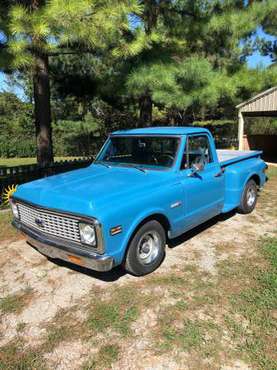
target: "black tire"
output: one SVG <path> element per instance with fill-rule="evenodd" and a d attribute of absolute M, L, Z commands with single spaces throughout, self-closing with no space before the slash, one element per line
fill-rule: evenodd
<path fill-rule="evenodd" d="M 245 186 L 244 191 L 243 191 L 240 204 L 238 208 L 238 211 L 243 214 L 247 214 L 251 213 L 254 209 L 256 205 L 258 195 L 257 186 L 256 182 L 253 180 L 249 180 Z M 251 195 L 251 202 L 250 199 L 250 193 Z"/>
<path fill-rule="evenodd" d="M 128 248 L 124 265 L 125 270 L 133 275 L 138 276 L 142 276 L 150 273 L 157 269 L 163 260 L 165 255 L 165 250 L 166 238 L 165 231 L 161 224 L 157 221 L 153 220 L 144 224 L 140 227 L 132 238 Z M 150 255 L 147 258 L 147 247 L 148 247 Z"/>

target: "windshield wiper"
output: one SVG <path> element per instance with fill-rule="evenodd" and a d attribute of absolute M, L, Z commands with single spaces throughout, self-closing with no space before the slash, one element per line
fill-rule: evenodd
<path fill-rule="evenodd" d="M 133 164 L 120 163 L 122 164 L 120 165 L 127 167 L 134 168 L 140 171 L 145 173 L 147 172 L 144 168 L 137 166 Z"/>
<path fill-rule="evenodd" d="M 126 167 L 134 168 L 142 172 L 146 173 L 147 171 L 143 168 L 140 167 L 133 164 L 120 163 L 118 164 Z M 112 167 L 103 161 L 95 161 L 94 164 L 99 164 L 104 166 L 108 168 L 110 168 Z"/>
<path fill-rule="evenodd" d="M 111 166 L 102 161 L 96 161 L 93 163 L 102 165 L 108 168 L 111 168 Z"/>

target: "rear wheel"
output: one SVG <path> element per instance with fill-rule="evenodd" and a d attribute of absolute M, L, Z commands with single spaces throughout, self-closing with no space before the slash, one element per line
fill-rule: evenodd
<path fill-rule="evenodd" d="M 136 232 L 131 241 L 128 249 L 124 266 L 127 271 L 134 275 L 138 276 L 142 276 L 152 272 L 160 265 L 164 258 L 165 254 L 165 250 L 166 238 L 164 229 L 160 223 L 154 220 L 153 220 L 146 223 Z"/>
<path fill-rule="evenodd" d="M 238 208 L 238 212 L 245 214 L 251 213 L 254 209 L 256 205 L 258 193 L 257 190 L 257 185 L 255 181 L 253 180 L 249 180 L 246 185 L 243 192 L 240 205 Z"/>

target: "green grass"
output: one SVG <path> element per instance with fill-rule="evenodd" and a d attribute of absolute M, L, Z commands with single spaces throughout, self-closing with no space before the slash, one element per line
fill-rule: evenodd
<path fill-rule="evenodd" d="M 199 347 L 203 341 L 204 337 L 200 322 L 190 320 L 186 319 L 183 323 L 183 327 L 178 329 L 172 325 L 168 323 L 162 332 L 163 346 L 170 347 L 174 344 L 180 346 L 184 350 L 189 350 L 192 348 Z"/>
<path fill-rule="evenodd" d="M 156 342 L 156 348 L 163 353 L 167 351 L 173 352 L 176 348 L 182 351 L 198 353 L 198 358 L 214 357 L 215 359 L 220 349 L 220 344 L 219 339 L 221 335 L 221 329 L 211 320 L 205 320 L 199 319 L 192 314 L 194 311 L 194 307 L 188 302 L 181 300 L 176 303 L 175 305 L 168 307 L 160 312 L 158 329 L 155 334 Z M 192 315 L 194 319 L 189 318 Z"/>
<path fill-rule="evenodd" d="M 0 212 L 0 242 L 4 240 L 9 240 L 18 238 L 20 234 L 11 224 L 11 222 L 13 218 L 11 211 L 6 211 L 4 212 Z"/>
<path fill-rule="evenodd" d="M 2 298 L 0 298 L 0 312 L 3 314 L 16 313 L 20 313 L 29 302 L 33 294 L 33 292 L 32 288 L 27 288 L 24 290 L 16 294 L 11 294 L 6 296 Z"/>
<path fill-rule="evenodd" d="M 80 322 L 74 318 L 73 313 L 76 307 L 71 307 L 67 309 L 60 309 L 56 314 L 52 320 L 48 322 L 44 325 L 45 333 L 43 337 L 43 341 L 38 349 L 42 353 L 51 353 L 60 343 L 65 342 L 72 341 L 76 339 L 79 339 L 85 336 L 86 332 L 85 328 L 82 322 Z"/>
<path fill-rule="evenodd" d="M 36 158 L 0 158 L 0 166 L 7 166 L 7 167 L 23 165 L 32 164 L 38 163 L 37 162 Z M 66 157 L 55 157 L 54 159 L 55 161 L 70 160 L 82 158 L 83 157 L 79 157 L 70 156 Z"/>
<path fill-rule="evenodd" d="M 30 347 L 25 348 L 23 342 L 17 340 L 12 342 L 11 342 L 6 345 L 1 347 L 0 356 L 0 370 L 28 370 L 32 369 L 37 370 L 41 370 L 45 369 L 44 363 L 41 353 Z"/>
<path fill-rule="evenodd" d="M 218 263 L 218 275 L 216 279 L 211 276 L 205 277 L 198 273 L 194 272 L 186 285 L 182 286 L 179 282 L 187 280 L 181 276 L 164 276 L 160 278 L 154 278 L 169 292 L 174 292 L 174 297 L 178 300 L 176 304 L 162 308 L 159 315 L 153 343 L 159 353 L 182 351 L 193 353 L 193 358 L 197 358 L 199 362 L 193 368 L 204 366 L 205 358 L 209 358 L 209 362 L 212 368 L 216 367 L 223 352 L 231 362 L 233 358 L 238 358 L 258 369 L 276 370 L 277 358 L 276 344 L 277 330 L 277 237 L 257 242 L 257 255 L 246 257 L 241 261 L 229 259 Z M 232 348 L 224 348 L 221 343 L 226 332 L 232 343 Z M 198 316 L 198 312 L 205 315 L 204 318 Z"/>
<path fill-rule="evenodd" d="M 49 353 L 53 351 L 60 343 L 66 340 L 71 340 L 73 337 L 74 332 L 71 331 L 71 326 L 67 324 L 69 323 L 64 323 L 66 324 L 60 326 L 56 326 L 52 325 L 48 330 L 46 336 L 45 342 L 44 342 L 42 347 L 43 351 Z"/>
<path fill-rule="evenodd" d="M 18 322 L 16 326 L 16 329 L 17 333 L 22 333 L 24 330 L 26 326 L 26 323 L 24 322 Z"/>
<path fill-rule="evenodd" d="M 217 278 L 192 270 L 191 277 L 187 276 L 184 269 L 183 274 L 157 276 L 148 280 L 163 286 L 164 291 L 171 292 L 174 298 L 179 300 L 174 305 L 163 307 L 159 313 L 158 324 L 154 331 L 153 347 L 160 353 L 168 352 L 173 354 L 177 351 L 193 353 L 193 359 L 197 358 L 198 362 L 193 364 L 191 368 L 202 368 L 208 357 L 211 369 L 216 368 L 223 354 L 228 362 L 234 359 L 240 359 L 258 369 L 276 370 L 277 358 L 276 345 L 277 326 L 277 237 L 256 242 L 257 255 L 246 256 L 240 261 L 231 258 L 220 262 L 217 266 L 218 272 Z M 222 340 L 227 335 L 233 343 L 231 347 L 223 347 Z M 185 284 L 181 284 L 182 280 Z"/>
<path fill-rule="evenodd" d="M 260 199 L 258 201 L 257 205 L 257 209 L 260 210 L 264 213 L 272 217 L 277 218 L 277 197 L 276 193 L 277 183 L 277 167 L 270 166 L 267 172 L 267 177 L 268 175 L 269 180 L 265 185 L 263 190 L 260 195 Z"/>
<path fill-rule="evenodd" d="M 270 370 L 276 370 L 277 358 L 276 346 L 277 330 L 277 322 L 276 318 L 277 312 L 277 237 L 263 241 L 260 246 L 262 257 L 265 263 L 257 263 L 252 265 L 252 269 L 245 270 L 245 276 L 241 278 L 243 284 L 243 278 L 245 281 L 245 287 L 238 294 L 234 294 L 230 296 L 233 313 L 241 315 L 248 324 L 247 329 L 228 315 L 226 322 L 234 337 L 237 341 L 237 350 L 250 360 L 255 367 Z"/>
<path fill-rule="evenodd" d="M 18 298 L 18 296 L 16 295 L 9 295 L 3 298 L 0 298 L 0 309 L 1 313 L 6 314 L 10 313 L 14 313 L 18 312 L 22 308 L 22 304 Z"/>
<path fill-rule="evenodd" d="M 115 344 L 111 344 L 102 346 L 101 347 L 98 353 L 92 358 L 87 361 L 86 362 L 83 366 L 83 370 L 85 370 L 110 369 L 112 364 L 118 360 L 119 354 L 119 346 Z"/>
<path fill-rule="evenodd" d="M 275 166 L 269 166 L 269 167 L 267 171 L 268 172 L 266 172 L 270 179 L 271 176 L 275 177 L 273 176 L 277 176 L 277 167 Z"/>
<path fill-rule="evenodd" d="M 88 326 L 93 333 L 101 332 L 110 329 L 112 329 L 120 333 L 121 335 L 126 336 L 131 334 L 130 325 L 139 317 L 139 312 L 145 301 L 145 298 L 142 294 L 139 298 L 137 289 L 129 287 L 129 289 L 121 288 L 117 289 L 108 300 L 95 300 L 90 304 L 88 320 L 87 321 Z"/>

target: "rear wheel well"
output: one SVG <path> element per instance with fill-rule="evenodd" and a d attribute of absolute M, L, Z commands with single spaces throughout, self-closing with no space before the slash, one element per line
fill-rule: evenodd
<path fill-rule="evenodd" d="M 258 188 L 259 188 L 261 181 L 259 175 L 255 174 L 254 175 L 250 177 L 248 181 L 251 180 L 255 181 L 255 184 L 256 182 Z"/>

